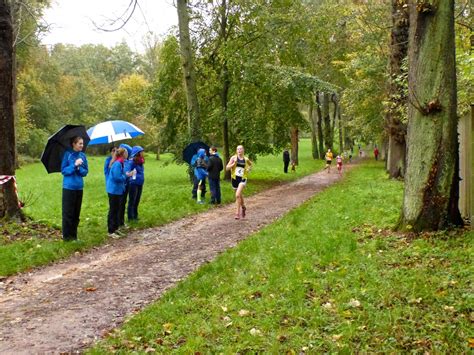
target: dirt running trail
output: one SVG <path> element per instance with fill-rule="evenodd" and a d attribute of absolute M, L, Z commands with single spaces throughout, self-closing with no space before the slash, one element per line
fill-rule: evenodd
<path fill-rule="evenodd" d="M 108 244 L 43 268 L 8 278 L 0 283 L 0 354 L 78 352 L 91 345 L 109 331 L 122 323 L 125 317 L 157 299 L 169 288 L 198 268 L 252 233 L 271 223 L 340 178 L 334 168 L 329 175 L 325 170 L 303 178 L 297 181 L 272 188 L 246 199 L 248 218 L 238 221 L 234 220 L 234 205 L 222 206 L 160 227 L 132 232 L 127 238 L 112 241 Z"/>

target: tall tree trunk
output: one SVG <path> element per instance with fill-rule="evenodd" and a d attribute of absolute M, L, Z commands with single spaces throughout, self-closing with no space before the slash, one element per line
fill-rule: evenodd
<path fill-rule="evenodd" d="M 188 123 L 189 135 L 191 141 L 197 141 L 202 139 L 201 124 L 200 112 L 197 93 L 195 73 L 193 62 L 193 58 L 189 27 L 188 0 L 177 0 L 177 6 L 179 29 L 179 34 L 180 50 L 183 69 L 187 100 Z"/>
<path fill-rule="evenodd" d="M 399 227 L 403 229 L 412 229 L 417 231 L 442 229 L 450 225 L 463 223 L 458 208 L 459 191 L 457 126 L 456 107 L 457 103 L 456 90 L 454 19 L 454 0 L 437 1 L 436 6 L 411 0 L 409 8 L 410 14 L 409 55 L 409 102 L 408 115 L 409 119 L 407 137 L 408 146 L 407 155 L 407 165 L 402 213 Z"/>
<path fill-rule="evenodd" d="M 331 128 L 331 119 L 329 107 L 330 95 L 329 93 L 323 93 L 322 98 L 322 113 L 324 125 L 324 140 L 325 150 L 326 152 L 328 148 L 332 150 L 333 146 L 333 138 Z"/>
<path fill-rule="evenodd" d="M 299 164 L 298 157 L 298 151 L 299 145 L 298 147 L 299 140 L 299 136 L 298 138 L 299 132 L 298 127 L 291 127 L 291 160 L 297 165 Z"/>
<path fill-rule="evenodd" d="M 317 143 L 318 145 L 317 138 L 317 120 L 315 116 L 314 104 L 312 100 L 311 101 L 308 107 L 308 115 L 311 128 L 311 145 L 312 155 L 313 159 L 318 159 L 319 155 L 318 148 Z"/>
<path fill-rule="evenodd" d="M 325 151 L 324 152 L 323 141 L 323 128 L 322 124 L 323 120 L 321 108 L 321 102 L 320 97 L 321 95 L 318 91 L 316 94 L 316 100 L 317 106 L 316 104 L 317 118 L 317 125 L 319 149 L 320 159 L 324 159 Z"/>
<path fill-rule="evenodd" d="M 231 83 L 229 76 L 226 59 L 225 58 L 222 66 L 221 77 L 222 88 L 221 89 L 221 107 L 222 123 L 223 145 L 224 164 L 227 164 L 230 158 L 229 138 L 228 119 L 228 114 L 227 110 L 228 106 L 228 96 Z M 227 41 L 227 0 L 222 0 L 220 9 L 221 13 L 220 30 L 220 34 L 222 41 Z M 231 172 L 225 169 L 225 179 L 230 180 L 231 176 Z"/>
<path fill-rule="evenodd" d="M 386 121 L 388 137 L 388 141 L 387 170 L 390 177 L 394 178 L 403 177 L 405 173 L 406 147 L 406 126 L 403 122 L 403 117 L 404 108 L 407 103 L 407 99 L 404 90 L 402 77 L 406 72 L 402 65 L 407 56 L 408 46 L 409 16 L 407 6 L 407 0 L 392 0 L 392 21 L 391 40 L 390 63 L 390 77 L 389 98 L 390 106 L 387 112 Z"/>
<path fill-rule="evenodd" d="M 2 138 L 2 143 L 0 146 L 0 175 L 15 176 L 15 142 L 14 109 L 14 66 L 13 27 L 10 6 L 8 0 L 0 0 L 0 130 Z M 6 217 L 10 218 L 22 216 L 15 190 L 13 178 L 0 187 L 0 218 Z"/>
<path fill-rule="evenodd" d="M 337 117 L 339 108 L 338 103 L 338 96 L 335 94 L 331 94 L 331 101 L 333 102 L 334 106 L 332 121 L 330 129 L 331 133 L 331 135 L 333 142 L 333 146 L 334 144 L 335 129 L 336 125 Z"/>
<path fill-rule="evenodd" d="M 339 151 L 342 153 L 344 151 L 343 134 L 343 129 L 341 113 L 341 109 L 340 105 L 338 105 L 337 118 L 338 123 L 339 141 Z"/>

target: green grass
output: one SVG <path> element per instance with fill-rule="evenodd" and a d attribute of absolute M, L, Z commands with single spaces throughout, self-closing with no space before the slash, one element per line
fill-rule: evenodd
<path fill-rule="evenodd" d="M 472 338 L 473 302 L 472 278 L 473 232 L 455 233 L 447 232 L 413 238 L 394 234 L 388 230 L 397 220 L 402 196 L 402 183 L 388 180 L 383 170 L 383 163 L 366 163 L 349 172 L 344 181 L 322 192 L 272 225 L 265 228 L 201 268 L 168 292 L 156 303 L 126 321 L 123 327 L 112 332 L 107 339 L 88 351 L 93 354 L 114 352 L 121 353 L 155 351 L 159 353 L 321 353 L 325 352 L 370 353 L 468 353 L 468 339 Z"/>
<path fill-rule="evenodd" d="M 54 232 L 54 238 L 31 238 L 7 243 L 0 239 L 0 275 L 5 276 L 19 272 L 63 258 L 76 251 L 102 244 L 107 241 L 106 219 L 108 208 L 108 203 L 103 172 L 104 157 L 88 157 L 90 170 L 85 180 L 84 195 L 79 228 L 79 242 L 63 243 Z M 191 198 L 191 185 L 187 176 L 185 166 L 173 164 L 170 154 L 163 154 L 160 161 L 156 161 L 152 155 L 147 156 L 145 168 L 145 183 L 141 202 L 139 208 L 140 221 L 133 227 L 140 228 L 156 226 L 208 209 L 211 205 L 198 205 Z M 25 209 L 26 214 L 35 220 L 57 228 L 61 228 L 61 206 L 62 178 L 61 174 L 47 174 L 42 164 L 36 163 L 23 167 L 17 171 L 19 192 L 23 197 L 28 196 L 29 205 Z M 292 180 L 323 168 L 322 160 L 315 161 L 311 158 L 310 141 L 305 139 L 300 142 L 300 164 L 296 174 L 283 174 L 282 156 L 260 156 L 250 176 L 246 195 L 250 195 L 283 181 Z M 222 181 L 223 204 L 234 201 L 233 193 L 229 182 Z M 206 197 L 209 202 L 209 188 Z"/>

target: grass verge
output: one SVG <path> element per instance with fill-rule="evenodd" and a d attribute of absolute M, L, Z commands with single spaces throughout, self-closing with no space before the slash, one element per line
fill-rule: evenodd
<path fill-rule="evenodd" d="M 26 214 L 33 219 L 34 223 L 24 223 L 19 231 L 25 234 L 19 237 L 9 232 L 15 229 L 0 220 L 0 231 L 4 235 L 0 240 L 0 276 L 7 276 L 66 257 L 72 253 L 90 248 L 107 242 L 106 218 L 108 209 L 108 200 L 105 190 L 103 171 L 104 157 L 89 157 L 89 173 L 85 180 L 84 195 L 79 228 L 79 242 L 63 243 L 57 230 L 61 228 L 61 206 L 62 178 L 61 174 L 47 174 L 41 163 L 27 165 L 17 171 L 18 186 L 22 197 L 27 199 Z M 156 161 L 151 155 L 147 157 L 145 168 L 145 184 L 139 210 L 140 221 L 131 227 L 136 228 L 143 228 L 161 225 L 207 209 L 212 205 L 198 205 L 191 198 L 191 186 L 184 165 L 175 165 L 170 154 L 163 154 L 160 161 Z M 283 174 L 282 156 L 260 156 L 250 176 L 246 195 L 250 195 L 284 181 L 290 181 L 321 169 L 324 161 L 311 159 L 311 143 L 307 138 L 300 141 L 300 163 L 296 174 Z M 223 204 L 234 201 L 233 193 L 229 182 L 222 181 Z M 38 225 L 45 225 L 52 228 L 38 228 Z M 209 201 L 209 188 L 205 199 Z"/>
<path fill-rule="evenodd" d="M 327 189 L 306 203 L 204 266 L 166 293 L 159 301 L 127 320 L 122 328 L 114 330 L 106 339 L 90 350 L 89 354 L 141 352 L 175 353 L 286 353 L 359 352 L 396 353 L 405 352 L 466 353 L 473 341 L 472 324 L 474 317 L 472 278 L 473 232 L 462 231 L 412 236 L 394 234 L 387 229 L 397 221 L 402 195 L 402 183 L 386 179 L 382 163 L 368 163 L 351 171 L 342 182 Z"/>

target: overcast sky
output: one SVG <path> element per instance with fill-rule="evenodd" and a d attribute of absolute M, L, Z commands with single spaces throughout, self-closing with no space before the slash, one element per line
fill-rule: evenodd
<path fill-rule="evenodd" d="M 150 31 L 160 36 L 165 34 L 171 26 L 177 25 L 177 14 L 172 0 L 138 0 L 139 7 L 137 7 L 132 17 L 123 29 L 113 32 L 100 31 L 94 26 L 93 22 L 108 29 L 113 29 L 120 26 L 118 21 L 115 25 L 110 25 L 110 21 L 119 18 L 128 8 L 131 0 L 52 0 L 52 7 L 45 12 L 44 21 L 51 26 L 50 33 L 44 36 L 42 43 L 49 45 L 64 43 L 79 45 L 90 43 L 95 44 L 101 44 L 111 47 L 125 40 L 133 51 L 143 51 L 143 37 Z"/>

